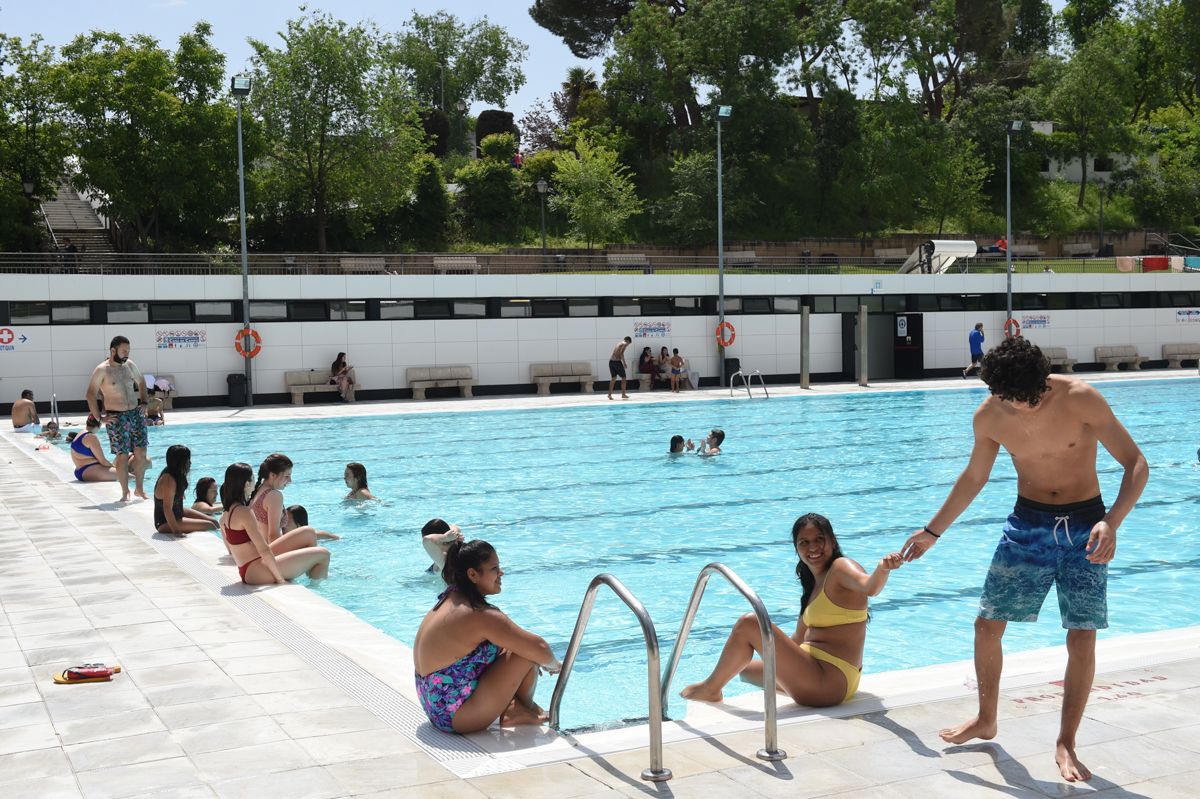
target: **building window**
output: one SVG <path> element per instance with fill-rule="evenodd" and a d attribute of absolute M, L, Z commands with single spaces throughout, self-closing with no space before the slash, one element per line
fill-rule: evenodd
<path fill-rule="evenodd" d="M 366 300 L 338 300 L 329 302 L 329 311 L 330 319 L 336 321 L 366 320 Z"/>
<path fill-rule="evenodd" d="M 532 313 L 534 317 L 565 317 L 568 315 L 567 310 L 567 300 L 560 298 L 548 298 L 544 299 L 536 299 L 532 301 Z"/>
<path fill-rule="evenodd" d="M 499 301 L 499 314 L 501 318 L 526 318 L 532 316 L 532 304 L 530 300 L 526 299 L 504 299 Z"/>
<path fill-rule="evenodd" d="M 674 302 L 672 298 L 657 297 L 655 298 L 642 298 L 641 303 L 641 315 L 646 316 L 668 316 L 672 314 Z"/>
<path fill-rule="evenodd" d="M 51 306 L 50 314 L 52 324 L 68 324 L 91 323 L 91 308 L 89 303 L 56 303 Z"/>
<path fill-rule="evenodd" d="M 568 301 L 568 315 L 572 317 L 595 317 L 599 316 L 599 303 L 597 299 L 593 298 L 570 298 Z"/>
<path fill-rule="evenodd" d="M 886 312 L 906 312 L 906 295 L 882 295 L 883 309 Z M 776 309 L 778 313 L 778 303 Z"/>
<path fill-rule="evenodd" d="M 1014 296 L 1014 307 L 1020 310 L 1047 310 L 1049 307 L 1046 294 L 1020 294 Z"/>
<path fill-rule="evenodd" d="M 1165 307 L 1190 307 L 1193 305 L 1191 292 L 1165 292 L 1160 295 L 1161 305 Z M 14 324 L 16 320 L 14 311 Z"/>
<path fill-rule="evenodd" d="M 415 319 L 446 319 L 452 317 L 451 308 L 450 300 L 435 299 L 415 300 Z"/>
<path fill-rule="evenodd" d="M 455 300 L 453 304 L 453 318 L 486 318 L 487 314 L 486 302 L 483 298 L 476 300 L 472 299 L 464 300 Z"/>
<path fill-rule="evenodd" d="M 934 312 L 939 310 L 938 296 L 934 295 L 922 294 L 917 296 L 917 311 L 922 312 Z"/>
<path fill-rule="evenodd" d="M 192 322 L 192 309 L 190 303 L 155 303 L 150 306 L 150 321 L 158 323 Z"/>
<path fill-rule="evenodd" d="M 10 302 L 10 317 L 12 325 L 42 325 L 50 323 L 50 306 L 48 302 Z"/>
<path fill-rule="evenodd" d="M 149 304 L 145 302 L 108 302 L 107 307 L 107 320 L 109 324 L 143 324 L 149 322 Z"/>
<path fill-rule="evenodd" d="M 250 306 L 250 316 L 252 322 L 287 321 L 287 303 L 283 301 L 251 301 Z"/>
<path fill-rule="evenodd" d="M 330 318 L 327 304 L 322 301 L 291 301 L 287 303 L 288 309 L 288 319 L 292 321 L 326 321 Z"/>
<path fill-rule="evenodd" d="M 204 301 L 195 303 L 194 313 L 196 322 L 221 322 L 236 321 L 234 311 L 233 301 Z"/>
<path fill-rule="evenodd" d="M 771 298 L 767 297 L 744 297 L 742 300 L 742 313 L 747 314 L 770 314 L 772 311 Z"/>
<path fill-rule="evenodd" d="M 675 297 L 673 300 L 673 315 L 701 315 L 703 312 L 703 305 L 702 298 L 698 297 Z"/>
<path fill-rule="evenodd" d="M 801 301 L 800 297 L 775 297 L 773 304 L 775 313 L 799 313 L 801 308 Z"/>
<path fill-rule="evenodd" d="M 1121 293 L 1101 293 L 1099 299 L 1099 304 L 1101 308 L 1110 309 L 1117 309 L 1125 307 Z"/>
<path fill-rule="evenodd" d="M 818 313 L 820 314 L 836 312 L 834 298 L 833 296 L 814 296 L 812 299 L 812 313 Z"/>
<path fill-rule="evenodd" d="M 636 298 L 613 298 L 613 316 L 637 316 L 641 314 L 641 302 Z"/>
<path fill-rule="evenodd" d="M 1051 170 L 1051 163 L 1049 158 L 1042 158 L 1040 172 L 1045 173 L 1049 173 Z"/>
<path fill-rule="evenodd" d="M 1112 172 L 1114 165 L 1113 160 L 1110 158 L 1095 158 L 1093 161 L 1093 172 Z"/>
<path fill-rule="evenodd" d="M 380 320 L 411 319 L 415 318 L 414 300 L 380 300 Z"/>
<path fill-rule="evenodd" d="M 854 296 L 835 296 L 834 301 L 835 311 L 838 313 L 853 313 L 858 311 L 858 298 Z"/>
<path fill-rule="evenodd" d="M 860 295 L 858 298 L 859 305 L 865 306 L 868 312 L 878 313 L 883 311 L 883 299 L 882 295 Z"/>

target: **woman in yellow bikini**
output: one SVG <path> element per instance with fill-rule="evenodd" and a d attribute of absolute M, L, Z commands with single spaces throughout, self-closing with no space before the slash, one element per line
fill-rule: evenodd
<path fill-rule="evenodd" d="M 858 689 L 868 616 L 867 598 L 879 594 L 892 571 L 903 563 L 899 552 L 886 555 L 871 574 L 842 554 L 829 520 L 814 512 L 797 518 L 791 533 L 799 561 L 795 571 L 802 585 L 801 613 L 794 636 L 774 626 L 777 686 L 799 704 L 816 707 L 838 705 L 852 698 Z M 752 659 L 756 652 L 761 654 L 762 644 L 757 619 L 749 613 L 737 621 L 712 673 L 704 681 L 687 686 L 680 694 L 686 699 L 721 702 L 723 687 L 739 673 L 745 681 L 762 685 L 763 663 Z"/>

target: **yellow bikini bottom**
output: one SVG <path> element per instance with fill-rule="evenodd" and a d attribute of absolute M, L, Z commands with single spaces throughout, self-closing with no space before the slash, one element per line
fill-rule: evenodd
<path fill-rule="evenodd" d="M 861 670 L 846 661 L 807 643 L 801 643 L 800 648 L 810 654 L 813 658 L 830 664 L 843 673 L 847 682 L 846 692 L 842 702 L 849 701 L 856 693 L 861 676 Z"/>

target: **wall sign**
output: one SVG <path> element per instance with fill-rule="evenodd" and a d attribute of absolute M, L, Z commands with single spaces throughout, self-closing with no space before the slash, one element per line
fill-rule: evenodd
<path fill-rule="evenodd" d="M 169 329 L 167 330 L 156 330 L 155 336 L 157 349 L 194 349 L 207 347 L 207 331 L 203 329 Z"/>
<path fill-rule="evenodd" d="M 896 316 L 896 334 L 897 338 L 903 338 L 908 336 L 908 321 L 907 316 L 901 316 Z"/>
<path fill-rule="evenodd" d="M 15 351 L 16 347 L 21 344 L 25 344 L 29 339 L 26 335 L 18 333 L 13 329 L 8 327 L 0 327 L 0 352 L 10 351 Z"/>
<path fill-rule="evenodd" d="M 1048 314 L 1022 314 L 1020 321 L 1022 330 L 1037 329 L 1045 329 L 1050 327 L 1050 318 Z"/>
<path fill-rule="evenodd" d="M 1176 309 L 1176 322 L 1181 324 L 1200 323 L 1200 309 Z"/>
<path fill-rule="evenodd" d="M 670 336 L 671 332 L 671 321 L 657 321 L 655 322 L 638 322 L 634 324 L 633 338 L 665 338 Z"/>

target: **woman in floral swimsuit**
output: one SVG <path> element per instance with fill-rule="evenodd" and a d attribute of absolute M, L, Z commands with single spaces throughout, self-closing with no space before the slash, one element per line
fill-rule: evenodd
<path fill-rule="evenodd" d="M 532 699 L 539 669 L 554 675 L 562 666 L 544 639 L 519 627 L 485 598 L 500 592 L 503 572 L 494 548 L 482 539 L 467 542 L 456 541 L 450 544 L 442 574 L 448 586 L 420 625 L 413 646 L 416 686 L 420 702 L 432 724 L 443 732 L 468 733 L 484 729 L 499 717 L 501 726 L 542 723 L 548 716 Z"/>

